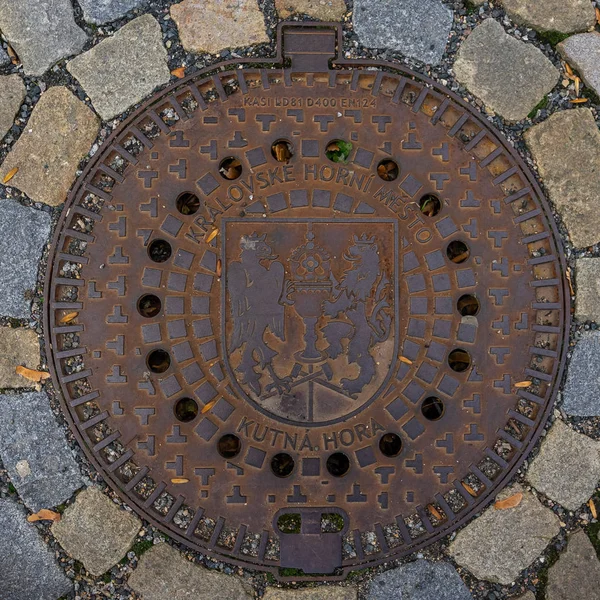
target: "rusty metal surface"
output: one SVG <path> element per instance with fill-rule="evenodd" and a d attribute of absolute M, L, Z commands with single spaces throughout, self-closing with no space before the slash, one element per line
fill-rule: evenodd
<path fill-rule="evenodd" d="M 563 347 L 569 316 L 560 246 L 539 188 L 513 150 L 469 108 L 440 86 L 391 64 L 344 61 L 339 54 L 342 30 L 281 25 L 273 69 L 232 68 L 197 74 L 158 94 L 116 131 L 90 163 L 70 196 L 55 238 L 47 286 L 46 332 L 54 375 L 64 394 L 64 409 L 82 446 L 107 480 L 139 514 L 187 545 L 234 563 L 277 573 L 280 566 L 342 578 L 348 571 L 411 552 L 452 531 L 488 502 L 522 461 L 542 430 L 564 362 Z"/>

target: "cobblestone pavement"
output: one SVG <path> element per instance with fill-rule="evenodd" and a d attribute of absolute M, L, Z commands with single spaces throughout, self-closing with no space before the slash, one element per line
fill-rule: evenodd
<path fill-rule="evenodd" d="M 600 2 L 588 0 L 473 0 L 234 0 L 0 0 L 0 182 L 0 344 L 0 600 L 76 598 L 153 599 L 182 598 L 349 599 L 410 598 L 414 600 L 504 599 L 589 600 L 600 598 L 600 527 L 595 510 L 600 510 L 600 308 Z M 326 585 L 278 584 L 269 576 L 234 567 L 178 546 L 132 513 L 107 486 L 85 458 L 67 428 L 50 379 L 36 384 L 14 373 L 16 365 L 47 372 L 42 326 L 43 283 L 49 240 L 70 186 L 99 146 L 144 97 L 175 79 L 182 67 L 187 75 L 224 59 L 273 55 L 275 26 L 281 18 L 342 21 L 345 56 L 395 60 L 433 78 L 478 108 L 540 175 L 565 245 L 574 304 L 567 374 L 546 433 L 499 500 L 519 492 L 524 497 L 518 506 L 501 511 L 489 508 L 458 532 L 403 561 L 352 574 L 346 582 Z M 44 507 L 62 515 L 61 521 L 28 522 L 27 516 Z"/>

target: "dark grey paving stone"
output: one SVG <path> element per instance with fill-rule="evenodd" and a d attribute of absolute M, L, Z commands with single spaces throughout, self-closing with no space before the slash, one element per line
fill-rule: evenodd
<path fill-rule="evenodd" d="M 425 560 L 416 560 L 418 561 L 406 564 L 378 575 L 368 584 L 365 598 L 369 600 L 472 600 L 472 596 L 456 571 L 450 564 L 441 562 L 436 563 Z"/>
<path fill-rule="evenodd" d="M 35 513 L 43 508 L 51 508 L 60 504 L 72 496 L 83 484 L 79 468 L 68 446 L 63 432 L 54 418 L 45 392 L 32 392 L 19 395 L 0 395 L 0 457 L 17 492 L 26 505 Z"/>
<path fill-rule="evenodd" d="M 96 24 L 103 24 L 120 18 L 132 9 L 142 7 L 147 4 L 147 0 L 78 0 L 83 12 L 84 19 L 88 22 Z"/>
<path fill-rule="evenodd" d="M 79 52 L 83 47 L 87 39 L 86 33 L 75 24 L 71 0 L 0 0 L 0 28 L 22 62 L 24 71 L 28 75 L 41 75 L 50 67 L 61 59 Z"/>
<path fill-rule="evenodd" d="M 562 407 L 568 415 L 577 416 L 600 416 L 600 332 L 596 331 L 585 332 L 576 345 L 568 367 L 567 378 L 563 394 L 564 401 Z"/>
<path fill-rule="evenodd" d="M 2 300 L 0 315 L 18 318 L 30 318 L 31 293 L 35 288 L 39 262 L 44 245 L 48 242 L 51 219 L 49 214 L 21 205 L 14 201 L 5 199 L 0 194 L 0 296 Z"/>
<path fill-rule="evenodd" d="M 428 64 L 438 64 L 444 53 L 453 19 L 452 11 L 439 0 L 354 0 L 353 26 L 360 40 L 365 46 L 379 48 L 390 48 Z"/>
<path fill-rule="evenodd" d="M 54 600 L 72 591 L 72 583 L 63 573 L 56 563 L 53 553 L 49 550 L 37 532 L 35 527 L 27 522 L 25 512 L 20 505 L 10 499 L 0 499 L 0 576 L 0 600 Z"/>

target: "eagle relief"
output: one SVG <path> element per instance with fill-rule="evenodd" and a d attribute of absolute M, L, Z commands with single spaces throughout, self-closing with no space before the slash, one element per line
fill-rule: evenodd
<path fill-rule="evenodd" d="M 266 412 L 289 421 L 316 424 L 334 421 L 360 408 L 375 395 L 388 376 L 395 356 L 396 260 L 394 223 L 383 220 L 363 221 L 358 223 L 295 219 L 292 227 L 289 219 L 280 223 L 237 221 L 227 223 L 225 294 L 225 340 L 231 374 L 240 391 Z"/>

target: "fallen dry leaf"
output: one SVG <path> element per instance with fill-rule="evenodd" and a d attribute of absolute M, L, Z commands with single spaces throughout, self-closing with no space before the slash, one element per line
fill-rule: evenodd
<path fill-rule="evenodd" d="M 59 521 L 61 518 L 60 514 L 50 510 L 46 509 L 41 509 L 41 510 L 27 517 L 27 521 L 31 522 L 35 522 L 41 520 L 47 520 L 55 522 Z"/>
<path fill-rule="evenodd" d="M 468 484 L 464 482 L 462 482 L 462 484 L 466 490 L 471 496 L 476 497 L 477 497 L 477 492 Z"/>
<path fill-rule="evenodd" d="M 593 499 L 590 499 L 588 504 L 593 518 L 596 519 L 597 517 L 597 510 L 594 502 Z"/>
<path fill-rule="evenodd" d="M 434 505 L 430 504 L 429 506 L 428 504 L 428 508 L 431 513 L 438 521 L 442 521 L 444 519 L 443 518 L 442 514 L 438 511 Z"/>
<path fill-rule="evenodd" d="M 581 80 L 579 77 L 575 77 L 575 91 L 576 97 L 579 97 L 580 95 L 580 90 Z"/>
<path fill-rule="evenodd" d="M 171 483 L 176 485 L 179 484 L 184 484 L 189 482 L 189 479 L 183 478 L 172 478 L 171 481 Z"/>
<path fill-rule="evenodd" d="M 400 362 L 402 362 L 406 364 L 411 365 L 413 364 L 413 361 L 403 356 L 400 357 Z"/>
<path fill-rule="evenodd" d="M 567 74 L 572 77 L 574 76 L 574 73 L 572 69 L 569 64 L 565 62 L 564 64 Z"/>
<path fill-rule="evenodd" d="M 79 312 L 69 312 L 61 317 L 59 320 L 60 325 L 61 324 L 65 324 L 69 323 L 74 320 L 77 316 Z"/>
<path fill-rule="evenodd" d="M 34 370 L 21 366 L 17 366 L 15 370 L 16 374 L 20 375 L 31 381 L 38 383 L 49 378 L 51 373 Z"/>
<path fill-rule="evenodd" d="M 569 284 L 570 292 L 571 296 L 575 296 L 574 290 L 571 277 L 570 269 L 567 269 L 566 273 L 566 277 Z"/>
<path fill-rule="evenodd" d="M 532 381 L 522 381 L 514 384 L 514 387 L 519 388 L 526 388 L 532 385 Z"/>
<path fill-rule="evenodd" d="M 220 277 L 222 273 L 222 263 L 221 259 L 218 259 L 216 265 L 216 273 L 217 277 Z"/>
<path fill-rule="evenodd" d="M 205 242 L 208 244 L 209 243 L 217 236 L 219 230 L 217 229 L 219 228 L 214 228 L 209 234 L 206 238 Z"/>
<path fill-rule="evenodd" d="M 600 8 L 596 7 L 595 9 L 596 17 L 598 24 L 600 24 Z"/>
<path fill-rule="evenodd" d="M 19 58 L 10 45 L 7 45 L 6 51 L 10 58 L 12 64 L 17 66 L 20 62 Z"/>
<path fill-rule="evenodd" d="M 171 75 L 172 75 L 180 79 L 185 77 L 185 68 L 186 67 L 182 66 L 171 71 Z"/>
<path fill-rule="evenodd" d="M 4 177 L 3 180 L 3 184 L 7 183 L 15 176 L 19 169 L 19 167 L 15 167 L 9 171 Z"/>
<path fill-rule="evenodd" d="M 218 399 L 216 399 L 209 402 L 202 408 L 201 413 L 202 414 L 206 413 L 207 412 L 216 404 L 217 400 Z"/>
<path fill-rule="evenodd" d="M 494 507 L 497 510 L 504 510 L 518 506 L 522 501 L 524 495 L 520 492 L 519 492 L 503 500 L 495 502 Z"/>
<path fill-rule="evenodd" d="M 576 104 L 585 103 L 586 103 L 590 100 L 587 98 L 575 98 L 577 99 L 572 99 L 571 98 L 570 103 Z"/>

